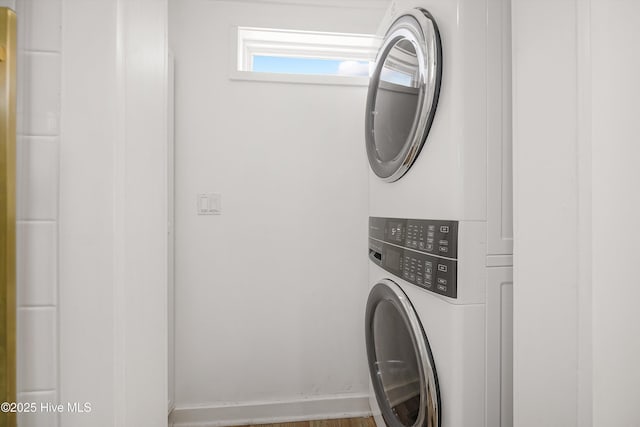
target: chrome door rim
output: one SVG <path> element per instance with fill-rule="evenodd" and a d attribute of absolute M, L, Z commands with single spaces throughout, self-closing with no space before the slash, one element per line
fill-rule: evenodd
<path fill-rule="evenodd" d="M 376 369 L 377 362 L 373 332 L 373 324 L 374 314 L 378 304 L 384 301 L 388 301 L 395 305 L 402 317 L 406 327 L 410 331 L 420 375 L 420 406 L 418 418 L 412 427 L 441 427 L 441 405 L 437 374 L 433 357 L 428 341 L 414 308 L 404 291 L 394 282 L 388 279 L 383 279 L 372 288 L 366 305 L 365 328 L 366 347 L 371 381 L 374 389 L 376 399 L 386 423 L 391 427 L 406 427 L 399 423 L 388 403 L 380 378 Z M 428 407 L 432 407 L 435 411 L 432 419 L 435 424 L 428 424 Z"/>
<path fill-rule="evenodd" d="M 366 147 L 370 165 L 375 174 L 386 182 L 392 182 L 401 178 L 410 168 L 421 151 L 431 127 L 437 106 L 439 96 L 442 70 L 442 51 L 439 31 L 435 21 L 431 14 L 423 9 L 416 8 L 409 11 L 398 18 L 389 29 L 376 59 L 374 71 L 370 80 L 366 106 L 365 129 Z M 386 58 L 390 50 L 402 39 L 408 40 L 416 47 L 419 69 L 419 93 L 418 108 L 408 138 L 399 154 L 393 159 L 389 161 L 384 161 L 379 157 L 376 149 L 373 128 L 374 108 L 382 69 Z"/>

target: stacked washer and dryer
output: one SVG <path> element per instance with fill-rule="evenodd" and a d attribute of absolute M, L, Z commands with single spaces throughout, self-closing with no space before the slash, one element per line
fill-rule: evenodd
<path fill-rule="evenodd" d="M 510 0 L 395 0 L 385 15 L 383 38 L 369 88 L 366 113 L 366 147 L 371 168 L 369 222 L 370 290 L 366 307 L 365 334 L 371 384 L 371 406 L 378 426 L 455 427 L 507 427 L 512 425 L 512 231 Z"/>

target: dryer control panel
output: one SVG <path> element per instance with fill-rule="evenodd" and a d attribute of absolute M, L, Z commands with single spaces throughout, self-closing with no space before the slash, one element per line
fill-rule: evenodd
<path fill-rule="evenodd" d="M 457 298 L 457 275 L 458 221 L 405 219 L 370 217 L 369 222 L 369 256 L 372 261 L 393 274 L 411 283 L 430 291 L 453 298 Z"/>

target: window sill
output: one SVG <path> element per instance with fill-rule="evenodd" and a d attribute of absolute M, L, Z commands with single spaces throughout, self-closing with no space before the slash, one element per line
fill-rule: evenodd
<path fill-rule="evenodd" d="M 231 71 L 229 76 L 230 80 L 239 81 L 254 81 L 280 83 L 299 84 L 329 85 L 344 86 L 368 86 L 369 82 L 369 77 L 331 75 L 307 75 L 297 74 L 275 73 L 270 73 L 246 71 Z"/>

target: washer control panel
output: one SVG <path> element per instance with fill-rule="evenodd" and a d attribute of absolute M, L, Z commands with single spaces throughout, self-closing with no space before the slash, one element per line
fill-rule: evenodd
<path fill-rule="evenodd" d="M 369 224 L 369 256 L 371 260 L 393 274 L 411 283 L 433 292 L 453 298 L 457 298 L 457 245 L 458 221 L 403 219 L 370 217 Z"/>
<path fill-rule="evenodd" d="M 457 258 L 457 244 L 458 222 L 454 221 L 386 218 L 370 217 L 369 224 L 369 237 L 419 251 L 449 258 Z"/>

